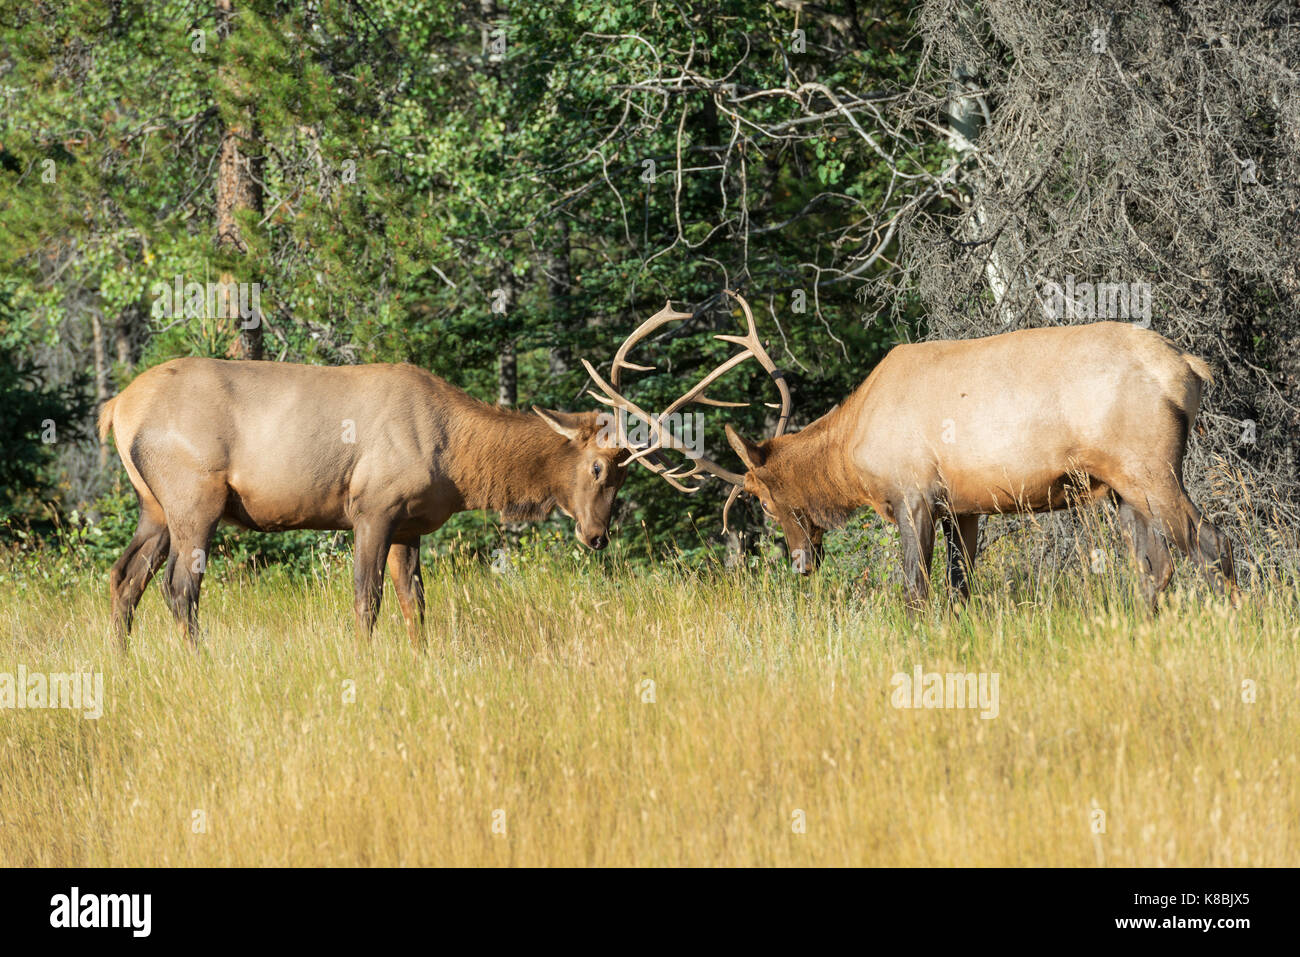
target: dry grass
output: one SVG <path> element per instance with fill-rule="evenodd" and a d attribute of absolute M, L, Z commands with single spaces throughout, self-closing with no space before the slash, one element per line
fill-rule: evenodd
<path fill-rule="evenodd" d="M 106 674 L 107 710 L 97 721 L 65 711 L 0 711 L 0 865 L 1295 865 L 1300 862 L 1298 603 L 1294 584 L 1253 589 L 1237 615 L 1196 591 L 1175 592 L 1157 622 L 1135 610 L 1127 579 L 1065 574 L 1052 595 L 1017 605 L 992 559 L 976 582 L 991 594 L 957 617 L 937 601 L 928 619 L 909 622 L 890 591 L 860 595 L 833 582 L 751 572 L 703 574 L 536 565 L 504 577 L 477 566 L 427 568 L 430 647 L 422 656 L 408 650 L 390 591 L 373 648 L 358 652 L 352 641 L 347 571 L 302 586 L 238 576 L 205 586 L 206 647 L 197 655 L 178 644 L 157 591 L 147 593 L 131 654 L 111 652 L 104 585 L 5 587 L 0 597 L 0 671 L 65 671 L 89 663 Z M 971 710 L 899 710 L 890 705 L 892 675 L 924 670 L 1000 673 L 1000 715 L 987 721 Z M 1105 833 L 1093 833 L 1094 808 L 1105 811 Z M 1242 700 L 1245 679 L 1258 688 L 1254 703 Z M 805 812 L 806 833 L 794 833 L 795 810 Z M 206 815 L 206 833 L 195 833 L 195 810 Z M 504 835 L 491 826 L 504 811 Z"/>

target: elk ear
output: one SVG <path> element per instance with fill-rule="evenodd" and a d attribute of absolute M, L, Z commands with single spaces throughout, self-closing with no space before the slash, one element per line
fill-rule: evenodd
<path fill-rule="evenodd" d="M 581 437 L 584 423 L 578 415 L 567 413 L 545 410 L 536 406 L 532 406 L 534 412 L 556 432 L 570 441 L 576 441 Z"/>
<path fill-rule="evenodd" d="M 762 466 L 765 459 L 765 453 L 762 447 L 749 441 L 737 433 L 729 423 L 725 427 L 725 434 L 732 448 L 740 458 L 748 470 L 752 471 Z"/>

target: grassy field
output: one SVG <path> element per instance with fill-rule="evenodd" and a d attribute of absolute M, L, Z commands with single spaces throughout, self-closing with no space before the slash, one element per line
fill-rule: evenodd
<path fill-rule="evenodd" d="M 0 710 L 0 865 L 1298 865 L 1300 860 L 1299 596 L 1293 579 L 1253 586 L 1238 614 L 1199 590 L 1184 567 L 1158 620 L 1137 609 L 1128 569 L 1099 577 L 1076 567 L 1035 588 L 1002 580 L 995 554 L 975 581 L 984 594 L 958 615 L 939 599 L 925 617 L 909 620 L 894 588 L 848 586 L 827 575 L 807 582 L 772 570 L 692 573 L 669 564 L 653 572 L 619 567 L 617 561 L 531 563 L 502 576 L 480 563 L 442 562 L 426 567 L 429 648 L 412 654 L 389 590 L 373 645 L 359 650 L 352 639 L 350 575 L 337 564 L 310 583 L 236 574 L 204 585 L 205 646 L 196 654 L 180 644 L 155 587 L 146 594 L 130 654 L 111 650 L 106 585 L 91 575 L 73 585 L 11 577 L 0 587 L 0 672 L 94 669 L 105 674 L 104 714 L 95 721 L 69 710 Z M 923 672 L 998 673 L 997 716 L 975 709 L 894 707 L 894 675 Z"/>

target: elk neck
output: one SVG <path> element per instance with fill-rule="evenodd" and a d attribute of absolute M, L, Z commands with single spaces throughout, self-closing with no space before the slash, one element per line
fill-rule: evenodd
<path fill-rule="evenodd" d="M 448 436 L 451 454 L 447 458 L 452 479 L 467 509 L 486 509 L 499 511 L 510 521 L 541 521 L 558 504 L 567 504 L 566 489 L 574 474 L 576 450 L 568 441 L 553 430 L 539 417 L 470 400 L 475 404 L 464 408 L 450 429 Z"/>
<path fill-rule="evenodd" d="M 842 407 L 802 431 L 775 438 L 769 444 L 764 469 L 780 489 L 782 501 L 789 507 L 800 509 L 820 528 L 834 528 L 843 525 L 854 511 L 869 502 L 853 472 L 841 429 L 836 422 L 844 413 Z"/>

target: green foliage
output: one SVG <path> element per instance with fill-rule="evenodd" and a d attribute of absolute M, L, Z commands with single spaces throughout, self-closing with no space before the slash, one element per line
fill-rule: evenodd
<path fill-rule="evenodd" d="M 696 85 L 665 93 L 666 59 L 693 49 L 691 63 L 752 90 L 781 87 L 794 68 L 831 90 L 860 92 L 907 83 L 919 58 L 902 1 L 876 5 L 870 44 L 803 23 L 815 41 L 797 57 L 788 50 L 794 14 L 743 0 L 706 4 L 503 3 L 504 20 L 485 25 L 475 7 L 450 0 L 374 0 L 363 5 L 238 2 L 231 34 L 220 36 L 215 4 L 89 4 L 65 0 L 0 22 L 0 83 L 10 89 L 0 121 L 0 266 L 35 308 L 27 344 L 47 340 L 97 307 L 111 324 L 135 313 L 145 317 L 137 355 L 109 370 L 119 388 L 143 368 L 179 355 L 226 355 L 232 331 L 218 321 L 157 315 L 158 291 L 178 277 L 205 283 L 229 270 L 237 281 L 260 283 L 268 357 L 302 362 L 414 361 L 486 400 L 497 398 L 497 357 L 509 343 L 518 357 L 518 404 L 592 409 L 579 357 L 604 365 L 623 336 L 667 300 L 711 307 L 653 347 L 656 370 L 632 383 L 639 402 L 662 406 L 730 352 L 711 335 L 737 329 L 740 314 L 721 308 L 723 286 L 743 289 L 795 393 L 797 425 L 815 419 L 861 381 L 898 333 L 874 321 L 882 304 L 856 299 L 856 283 L 812 284 L 842 253 L 835 237 L 889 193 L 892 171 L 831 111 L 784 144 L 757 136 L 744 124 L 739 146 L 712 90 Z M 638 469 L 623 494 L 622 530 L 637 555 L 715 551 L 723 489 L 711 486 L 689 501 Z M 224 130 L 242 125 L 262 183 L 262 209 L 238 214 L 246 252 L 222 251 L 213 243 L 213 171 Z M 752 408 L 707 416 L 707 455 L 725 462 L 724 420 L 756 436 L 771 429 L 762 402 L 773 390 L 759 370 L 743 367 L 713 392 L 718 398 L 753 401 Z M 316 536 L 281 536 L 284 542 L 228 546 L 252 562 L 306 563 Z M 821 109 L 778 95 L 747 106 L 746 124 L 804 123 Z M 489 549 L 519 535 L 479 516 L 461 516 L 439 535 Z M 484 30 L 503 29 L 504 55 L 486 55 Z M 758 512 L 741 507 L 741 526 L 759 529 Z"/>
<path fill-rule="evenodd" d="M 35 520 L 38 528 L 49 528 L 44 504 L 53 497 L 58 478 L 53 468 L 53 448 L 58 441 L 71 441 L 86 414 L 87 406 L 78 381 L 54 388 L 42 385 L 40 370 L 21 350 L 29 331 L 15 302 L 14 291 L 8 286 L 0 286 L 0 411 L 0 503 L 0 537 L 11 523 L 24 518 Z"/>

